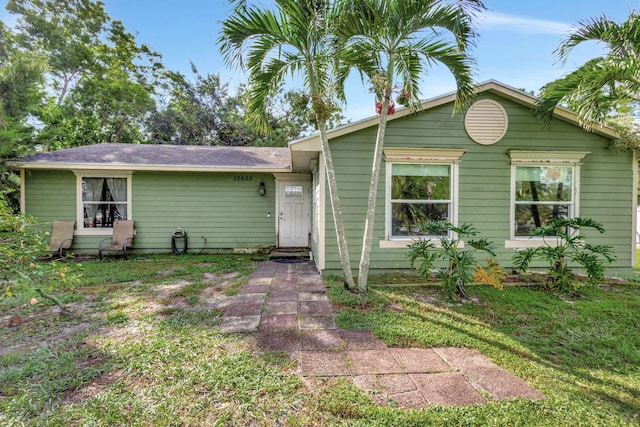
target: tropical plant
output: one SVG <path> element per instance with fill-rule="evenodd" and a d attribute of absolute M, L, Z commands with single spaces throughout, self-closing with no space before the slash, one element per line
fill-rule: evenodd
<path fill-rule="evenodd" d="M 353 0 L 343 2 L 340 25 L 337 30 L 340 42 L 345 46 L 341 51 L 340 81 L 344 81 L 352 68 L 357 69 L 363 79 L 368 78 L 376 97 L 380 117 L 373 158 L 367 210 L 358 277 L 358 289 L 363 292 L 367 289 L 378 185 L 384 138 L 388 116 L 393 110 L 393 93 L 398 92 L 398 102 L 416 109 L 419 105 L 419 87 L 422 75 L 426 68 L 436 63 L 444 64 L 454 76 L 458 89 L 456 103 L 457 111 L 473 94 L 472 70 L 474 65 L 467 52 L 475 36 L 472 20 L 474 12 L 485 8 L 481 0 L 454 0 L 450 1 L 430 0 Z"/>
<path fill-rule="evenodd" d="M 327 135 L 326 123 L 336 109 L 335 101 L 340 92 L 336 90 L 334 78 L 335 52 L 336 44 L 333 39 L 333 26 L 336 21 L 334 2 L 327 0 L 275 0 L 275 11 L 262 9 L 238 0 L 234 12 L 223 22 L 221 35 L 218 40 L 221 52 L 227 64 L 241 67 L 249 72 L 249 98 L 247 116 L 258 127 L 267 132 L 265 108 L 270 96 L 277 92 L 285 78 L 292 74 L 300 74 L 311 99 L 311 109 L 314 114 L 319 132 L 329 191 L 339 253 L 346 287 L 355 289 L 344 228 L 335 172 Z"/>
<path fill-rule="evenodd" d="M 49 233 L 39 227 L 35 219 L 19 213 L 15 214 L 11 211 L 2 197 L 0 195 L 0 284 L 5 298 L 19 298 L 34 305 L 38 303 L 37 297 L 42 297 L 58 305 L 62 311 L 66 311 L 64 305 L 54 294 L 55 288 L 73 286 L 77 279 L 75 274 L 68 266 L 53 260 L 42 260 L 49 238 Z"/>
<path fill-rule="evenodd" d="M 440 245 L 436 246 L 431 239 L 418 239 L 410 245 L 407 256 L 410 260 L 412 270 L 417 267 L 418 273 L 426 278 L 430 278 L 438 260 L 444 260 L 448 265 L 436 271 L 435 275 L 442 283 L 445 293 L 451 298 L 469 298 L 466 288 L 474 279 L 474 275 L 479 265 L 474 252 L 477 250 L 484 251 L 495 257 L 492 247 L 492 243 L 485 239 L 467 239 L 464 244 L 470 246 L 470 249 L 463 249 L 462 239 L 475 236 L 479 234 L 472 225 L 465 223 L 457 227 L 448 221 L 432 221 L 423 224 L 423 229 L 436 236 L 445 235 L 439 238 Z M 493 280 L 488 284 L 495 284 Z M 488 269 L 487 274 L 492 274 Z M 494 271 L 500 271 L 494 267 Z"/>
<path fill-rule="evenodd" d="M 587 228 L 593 229 L 604 234 L 604 228 L 600 223 L 588 218 L 574 217 L 576 218 L 556 218 L 541 227 L 537 227 L 531 230 L 530 236 L 543 238 L 544 245 L 519 251 L 514 256 L 514 267 L 519 271 L 523 272 L 527 271 L 532 261 L 536 258 L 546 262 L 548 266 L 548 275 L 547 286 L 550 290 L 564 294 L 574 292 L 581 286 L 570 264 L 572 262 L 576 263 L 583 267 L 589 282 L 594 282 L 604 279 L 605 263 L 610 263 L 615 259 L 611 245 L 593 245 L 585 242 L 585 236 L 580 230 Z"/>
<path fill-rule="evenodd" d="M 633 10 L 625 22 L 617 23 L 605 16 L 579 22 L 578 28 L 564 39 L 554 53 L 565 63 L 573 49 L 583 43 L 591 41 L 602 42 L 608 49 L 607 54 L 590 60 L 569 74 L 544 86 L 541 91 L 537 109 L 543 119 L 550 120 L 556 107 L 560 105 L 567 106 L 577 113 L 583 127 L 590 130 L 599 125 L 610 124 L 621 131 L 622 137 L 618 144 L 634 149 L 640 147 L 635 127 L 620 126 L 619 116 L 633 115 L 637 118 L 638 111 L 637 107 L 640 99 L 640 15 Z"/>

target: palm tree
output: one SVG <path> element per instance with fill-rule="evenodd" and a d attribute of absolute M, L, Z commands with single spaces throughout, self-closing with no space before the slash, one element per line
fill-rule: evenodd
<path fill-rule="evenodd" d="M 326 132 L 326 123 L 335 109 L 334 99 L 341 94 L 334 87 L 335 44 L 332 40 L 332 28 L 335 16 L 334 2 L 327 0 L 275 0 L 275 11 L 265 10 L 246 4 L 246 1 L 238 0 L 233 14 L 223 22 L 222 31 L 219 42 L 221 52 L 227 64 L 239 66 L 249 72 L 249 92 L 248 115 L 258 127 L 266 131 L 265 108 L 269 96 L 277 92 L 285 78 L 290 75 L 300 74 L 309 93 L 320 136 L 340 257 L 346 286 L 354 290 L 355 284 L 351 269 L 334 168 Z"/>
<path fill-rule="evenodd" d="M 338 32 L 340 42 L 344 44 L 340 77 L 341 83 L 345 80 L 351 68 L 357 69 L 363 78 L 368 78 L 381 105 L 380 116 L 372 167 L 367 211 L 358 278 L 358 290 L 365 291 L 367 286 L 372 245 L 377 191 L 384 139 L 389 109 L 394 91 L 399 89 L 400 95 L 398 101 L 413 108 L 419 107 L 419 87 L 423 71 L 429 66 L 439 63 L 447 67 L 454 76 L 458 88 L 456 106 L 456 111 L 473 96 L 472 70 L 474 64 L 467 52 L 476 34 L 472 24 L 473 14 L 485 8 L 481 0 L 352 0 L 345 2 L 341 15 L 342 19 Z M 398 79 L 399 88 L 395 88 Z"/>
<path fill-rule="evenodd" d="M 574 71 L 559 79 L 547 84 L 542 88 L 537 109 L 543 119 L 550 120 L 556 107 L 562 104 L 576 111 L 583 127 L 589 130 L 610 120 L 612 114 L 632 104 L 636 106 L 640 100 L 640 16 L 634 10 L 625 21 L 619 24 L 604 16 L 580 22 L 578 28 L 561 42 L 555 53 L 561 61 L 565 62 L 575 47 L 585 42 L 596 41 L 604 43 L 608 49 L 607 54 L 590 60 Z"/>

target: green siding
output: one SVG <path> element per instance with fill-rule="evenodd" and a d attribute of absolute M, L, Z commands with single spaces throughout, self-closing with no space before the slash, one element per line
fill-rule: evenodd
<path fill-rule="evenodd" d="M 217 174 L 195 173 L 135 173 L 133 179 L 133 213 L 138 231 L 136 238 L 136 245 L 151 250 L 169 250 L 171 232 L 177 227 L 185 228 L 189 236 L 191 250 L 202 248 L 203 240 L 200 236 L 206 236 L 208 249 L 251 248 L 273 246 L 275 242 L 275 184 L 272 174 L 221 173 Z M 252 181 L 234 181 L 236 175 L 253 175 Z M 266 196 L 258 196 L 258 184 L 263 181 L 266 186 Z"/>
<path fill-rule="evenodd" d="M 40 221 L 49 223 L 55 220 L 76 220 L 76 177 L 72 171 L 54 171 L 32 170 L 25 172 L 25 212 L 30 215 L 37 217 Z"/>
<path fill-rule="evenodd" d="M 509 115 L 509 126 L 505 137 L 495 145 L 484 146 L 474 143 L 465 133 L 463 115 L 452 116 L 452 105 L 448 104 L 415 115 L 394 120 L 388 123 L 384 147 L 433 148 L 453 148 L 466 150 L 459 166 L 458 223 L 471 223 L 480 231 L 481 236 L 493 241 L 497 248 L 498 260 L 505 268 L 511 268 L 514 249 L 505 249 L 504 244 L 510 237 L 510 208 L 511 168 L 508 150 L 569 151 L 587 151 L 591 153 L 584 158 L 580 173 L 580 216 L 590 217 L 603 223 L 606 231 L 604 235 L 589 233 L 590 242 L 613 245 L 617 259 L 611 271 L 628 271 L 631 265 L 633 245 L 632 224 L 635 219 L 633 208 L 633 160 L 631 154 L 616 152 L 607 148 L 607 139 L 585 131 L 574 125 L 555 119 L 548 128 L 543 128 L 528 108 L 490 94 L 483 94 L 484 98 L 494 99 L 501 103 Z M 331 148 L 336 170 L 352 266 L 356 270 L 359 262 L 364 221 L 366 216 L 368 187 L 376 130 L 375 126 L 331 140 Z M 385 165 L 383 161 L 379 185 L 371 266 L 372 272 L 388 269 L 406 269 L 409 265 L 406 258 L 406 249 L 381 249 L 378 242 L 384 238 L 385 180 Z M 340 267 L 328 193 L 326 199 L 326 274 L 339 273 Z"/>
<path fill-rule="evenodd" d="M 171 248 L 171 234 L 175 228 L 182 227 L 189 235 L 189 252 L 198 252 L 202 249 L 215 250 L 261 248 L 275 245 L 275 182 L 272 174 L 262 173 L 245 173 L 135 172 L 132 176 L 132 217 L 135 221 L 136 235 L 132 249 L 141 252 L 169 252 Z M 45 222 L 61 219 L 76 219 L 76 177 L 71 171 L 33 171 L 26 174 L 26 212 Z M 76 236 L 72 250 L 77 253 L 97 253 L 98 241 L 105 236 Z M 260 196 L 257 189 L 261 181 L 266 184 L 266 195 Z M 252 176 L 252 181 L 235 181 L 234 176 Z"/>

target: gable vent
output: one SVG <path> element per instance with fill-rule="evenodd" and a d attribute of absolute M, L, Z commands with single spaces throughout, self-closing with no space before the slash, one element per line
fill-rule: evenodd
<path fill-rule="evenodd" d="M 482 99 L 474 103 L 467 112 L 465 118 L 465 129 L 470 138 L 477 143 L 483 145 L 489 145 L 494 144 L 501 140 L 507 131 L 508 125 L 508 117 L 506 111 L 498 102 L 488 99 Z"/>

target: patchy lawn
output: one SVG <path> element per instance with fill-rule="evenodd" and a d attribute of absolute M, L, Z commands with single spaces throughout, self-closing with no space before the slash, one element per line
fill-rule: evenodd
<path fill-rule="evenodd" d="M 339 327 L 369 329 L 391 346 L 466 346 L 476 348 L 495 362 L 524 379 L 547 396 L 544 401 L 508 400 L 475 407 L 432 407 L 421 410 L 406 410 L 375 405 L 356 387 L 344 380 L 326 380 L 312 393 L 299 378 L 295 363 L 283 352 L 261 353 L 256 350 L 254 334 L 223 335 L 219 331 L 222 313 L 261 259 L 243 255 L 157 256 L 82 262 L 81 285 L 60 295 L 74 314 L 62 316 L 57 308 L 41 303 L 34 306 L 0 298 L 0 425 L 309 425 L 531 425 L 586 425 L 591 426 L 638 425 L 640 408 L 640 289 L 635 285 L 612 285 L 586 290 L 581 297 L 557 298 L 531 287 L 509 286 L 502 292 L 488 287 L 471 287 L 474 303 L 458 304 L 445 300 L 436 284 L 414 286 L 382 286 L 385 282 L 416 283 L 417 278 L 390 276 L 381 280 L 364 296 L 346 293 L 340 283 L 327 280 Z"/>

